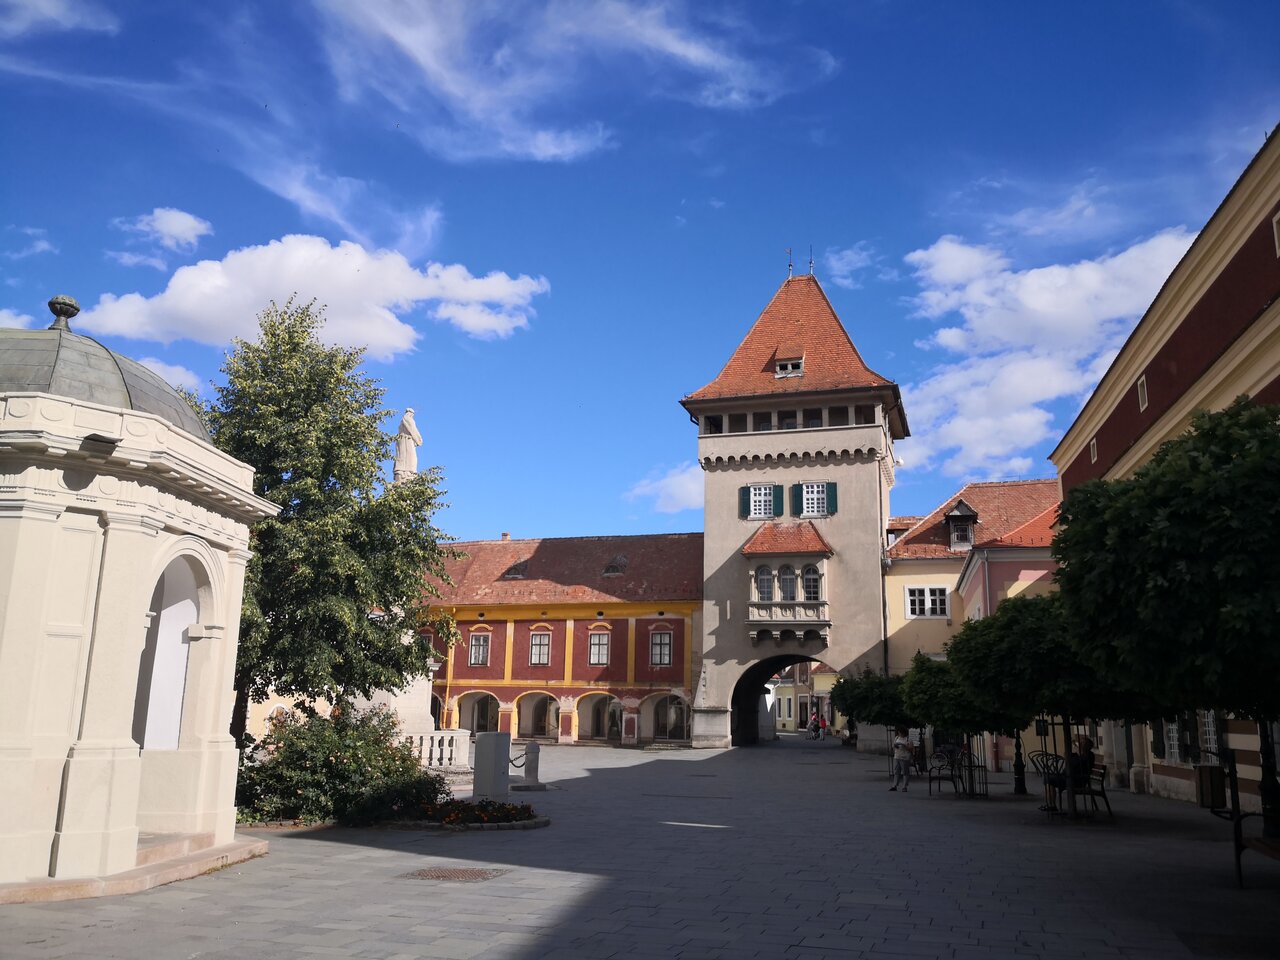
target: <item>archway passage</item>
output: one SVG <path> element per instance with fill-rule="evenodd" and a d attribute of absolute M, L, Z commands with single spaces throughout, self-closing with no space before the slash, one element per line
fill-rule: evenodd
<path fill-rule="evenodd" d="M 492 694 L 481 692 L 467 694 L 460 698 L 458 715 L 465 729 L 469 728 L 472 734 L 488 732 L 497 732 L 499 727 L 499 702 Z"/>
<path fill-rule="evenodd" d="M 559 728 L 559 705 L 557 700 L 546 693 L 533 693 L 521 697 L 518 703 L 518 720 L 517 733 L 520 738 L 553 738 L 558 736 Z"/>
<path fill-rule="evenodd" d="M 617 743 L 621 741 L 623 708 L 620 699 L 607 694 L 591 694 L 580 699 L 577 709 L 578 717 L 578 739 L 605 741 Z"/>
<path fill-rule="evenodd" d="M 732 696 L 730 722 L 732 746 L 745 746 L 757 744 L 760 740 L 760 727 L 765 715 L 765 698 L 768 690 L 767 681 L 781 671 L 796 664 L 809 662 L 818 663 L 815 658 L 791 654 L 770 657 L 753 664 L 745 670 L 735 686 Z"/>

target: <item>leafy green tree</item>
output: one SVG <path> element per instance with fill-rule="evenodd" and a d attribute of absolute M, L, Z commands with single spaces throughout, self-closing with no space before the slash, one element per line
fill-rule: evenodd
<path fill-rule="evenodd" d="M 1160 703 L 1177 709 L 1216 708 L 1259 721 L 1263 762 L 1262 793 L 1267 835 L 1280 836 L 1280 792 L 1267 722 L 1280 714 L 1280 567 L 1274 556 L 1280 537 L 1280 407 L 1252 404 L 1243 396 L 1222 412 L 1194 414 L 1188 431 L 1163 445 L 1130 479 L 1084 484 L 1068 493 L 1061 511 L 1062 526 L 1053 544 L 1067 616 L 1081 627 L 1072 633 L 1083 657 L 1117 685 L 1148 692 Z"/>
<path fill-rule="evenodd" d="M 916 725 L 904 707 L 901 692 L 902 680 L 901 676 L 889 676 L 873 673 L 868 669 L 858 676 L 853 677 L 842 675 L 837 678 L 830 694 L 831 703 L 844 715 L 854 721 L 873 725 L 894 726 L 911 726 Z"/>
<path fill-rule="evenodd" d="M 364 350 L 327 346 L 317 338 L 324 312 L 313 304 L 297 305 L 291 300 L 282 307 L 273 304 L 259 316 L 260 334 L 254 343 L 237 339 L 222 368 L 226 380 L 205 412 L 215 445 L 255 468 L 254 492 L 281 507 L 278 515 L 255 525 L 245 587 L 232 733 L 243 742 L 248 702 L 264 700 L 270 690 L 306 705 L 320 697 L 336 704 L 380 690 L 398 690 L 424 671 L 433 653 L 424 642 L 403 640 L 422 619 L 436 579 L 445 579 L 444 560 L 452 554 L 432 519 L 441 504 L 440 474 L 433 468 L 400 483 L 386 484 L 384 467 L 395 439 L 381 428 L 388 415 L 378 381 L 360 370 Z"/>
<path fill-rule="evenodd" d="M 902 694 L 905 707 L 911 715 L 937 729 L 953 731 L 969 735 L 987 731 L 1011 734 L 1021 729 L 1032 719 L 1028 714 L 1025 718 L 983 698 L 966 683 L 954 665 L 948 660 L 936 660 L 918 652 L 902 682 Z"/>

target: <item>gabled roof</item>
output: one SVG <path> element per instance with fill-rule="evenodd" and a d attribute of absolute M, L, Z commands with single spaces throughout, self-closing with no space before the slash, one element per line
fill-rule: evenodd
<path fill-rule="evenodd" d="M 1047 547 L 1051 545 L 1054 536 L 1060 504 L 1055 503 L 1040 514 L 1013 530 L 1001 536 L 992 539 L 979 541 L 976 545 L 981 548 L 990 547 Z"/>
<path fill-rule="evenodd" d="M 534 604 L 700 600 L 702 596 L 703 534 L 696 533 L 629 536 L 583 537 L 462 542 L 452 545 L 466 556 L 446 563 L 446 569 L 455 586 L 441 586 L 439 604 L 465 605 Z"/>
<path fill-rule="evenodd" d="M 745 556 L 813 554 L 832 555 L 834 551 L 811 521 L 793 522 L 769 522 L 762 524 L 744 546 L 741 553 Z"/>
<path fill-rule="evenodd" d="M 683 403 L 725 398 L 793 394 L 859 388 L 890 388 L 896 393 L 896 384 L 871 370 L 860 356 L 814 275 L 791 276 L 783 283 L 714 381 L 684 398 Z M 777 378 L 774 366 L 776 359 L 803 359 L 803 376 Z"/>
<path fill-rule="evenodd" d="M 889 556 L 894 559 L 963 558 L 969 550 L 951 550 L 951 539 L 946 517 L 961 499 L 978 514 L 973 540 L 981 546 L 1010 534 L 1059 504 L 1058 480 L 1052 479 L 986 482 L 968 484 L 901 536 L 889 550 Z"/>

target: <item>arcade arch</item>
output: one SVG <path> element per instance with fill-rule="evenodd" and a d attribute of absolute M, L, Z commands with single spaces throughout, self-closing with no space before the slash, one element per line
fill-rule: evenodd
<path fill-rule="evenodd" d="M 623 713 L 623 704 L 618 698 L 607 693 L 590 693 L 580 697 L 576 704 L 578 740 L 593 740 L 620 743 L 622 737 Z"/>
<path fill-rule="evenodd" d="M 499 728 L 499 719 L 500 703 L 494 695 L 486 691 L 473 691 L 459 697 L 457 714 L 461 728 L 470 730 L 473 735 L 486 732 L 497 732 Z"/>
<path fill-rule="evenodd" d="M 521 738 L 558 738 L 560 717 L 559 701 L 548 693 L 538 691 L 523 694 L 516 700 L 516 735 Z"/>
<path fill-rule="evenodd" d="M 688 701 L 675 693 L 653 695 L 640 704 L 640 739 L 661 742 L 689 742 L 691 735 L 691 715 Z"/>

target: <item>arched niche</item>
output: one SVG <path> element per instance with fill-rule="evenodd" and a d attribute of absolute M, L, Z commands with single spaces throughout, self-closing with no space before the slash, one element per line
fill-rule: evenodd
<path fill-rule="evenodd" d="M 208 592 L 208 576 L 202 565 L 191 556 L 180 556 L 169 562 L 155 584 L 149 606 L 146 639 L 140 658 L 134 705 L 133 740 L 144 750 L 174 750 L 179 746 L 193 627 L 201 622 L 201 595 Z"/>

